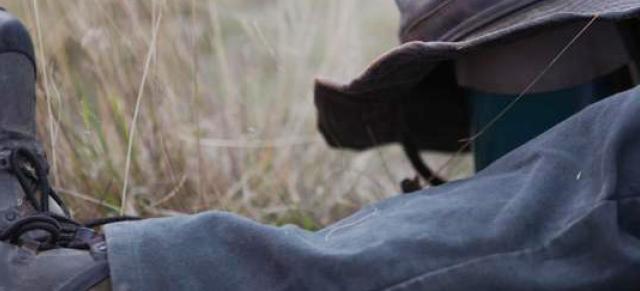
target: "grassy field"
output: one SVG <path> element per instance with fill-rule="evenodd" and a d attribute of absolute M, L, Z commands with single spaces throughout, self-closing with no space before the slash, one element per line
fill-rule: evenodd
<path fill-rule="evenodd" d="M 356 75 L 377 55 L 395 46 L 398 16 L 392 0 L 175 0 L 171 1 L 77 0 L 0 0 L 0 4 L 24 20 L 34 37 L 39 61 L 39 133 L 47 149 L 52 167 L 52 182 L 70 203 L 75 213 L 82 218 L 120 213 L 148 216 L 163 216 L 217 209 L 235 212 L 266 223 L 297 223 L 311 230 L 346 216 L 361 206 L 397 194 L 399 181 L 413 174 L 410 166 L 398 149 L 394 147 L 363 153 L 336 151 L 327 147 L 316 130 L 312 93 L 313 79 L 319 76 L 345 81 Z M 433 155 L 428 158 L 437 165 L 447 158 Z"/>

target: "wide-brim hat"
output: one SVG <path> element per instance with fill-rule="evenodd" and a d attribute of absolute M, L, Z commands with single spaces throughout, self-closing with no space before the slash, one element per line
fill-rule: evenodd
<path fill-rule="evenodd" d="M 315 103 L 318 110 L 318 126 L 327 141 L 333 147 L 361 150 L 390 143 L 401 142 L 409 136 L 418 149 L 442 151 L 458 151 L 462 141 L 470 136 L 469 115 L 464 91 L 456 80 L 455 61 L 473 52 L 526 38 L 543 30 L 574 23 L 583 23 L 585 28 L 596 22 L 614 23 L 627 31 L 635 29 L 639 34 L 640 0 L 396 0 L 402 14 L 400 36 L 404 44 L 381 56 L 366 69 L 363 74 L 347 84 L 338 84 L 327 80 L 317 79 L 315 90 Z"/>

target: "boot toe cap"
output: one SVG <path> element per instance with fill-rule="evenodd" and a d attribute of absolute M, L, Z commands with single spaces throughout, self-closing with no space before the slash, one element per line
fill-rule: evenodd
<path fill-rule="evenodd" d="M 17 52 L 26 55 L 31 61 L 35 61 L 33 44 L 29 33 L 24 24 L 15 17 L 4 11 L 0 10 L 0 53 L 9 52 Z"/>

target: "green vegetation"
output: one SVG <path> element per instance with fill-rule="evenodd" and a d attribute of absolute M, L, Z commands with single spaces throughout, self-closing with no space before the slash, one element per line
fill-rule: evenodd
<path fill-rule="evenodd" d="M 382 0 L 170 0 L 127 1 L 105 0 L 5 0 L 0 3 L 23 19 L 33 34 L 39 59 L 39 130 L 52 164 L 52 180 L 80 218 L 117 213 L 122 205 L 127 214 L 150 216 L 171 215 L 217 209 L 231 211 L 268 223 L 295 223 L 314 229 L 343 217 L 361 206 L 397 192 L 399 181 L 413 172 L 397 147 L 360 154 L 329 150 L 316 131 L 312 93 L 314 77 L 322 76 L 343 82 L 358 74 L 377 55 L 396 45 L 397 13 L 392 1 Z M 135 131 L 130 127 L 135 116 Z"/>

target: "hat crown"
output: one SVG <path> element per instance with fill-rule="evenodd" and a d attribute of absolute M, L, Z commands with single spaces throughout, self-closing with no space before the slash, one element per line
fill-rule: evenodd
<path fill-rule="evenodd" d="M 543 0 L 396 0 L 401 16 L 401 22 L 400 37 L 403 42 L 416 41 L 455 41 L 462 31 L 468 31 L 503 16 L 513 12 L 518 9 Z"/>

